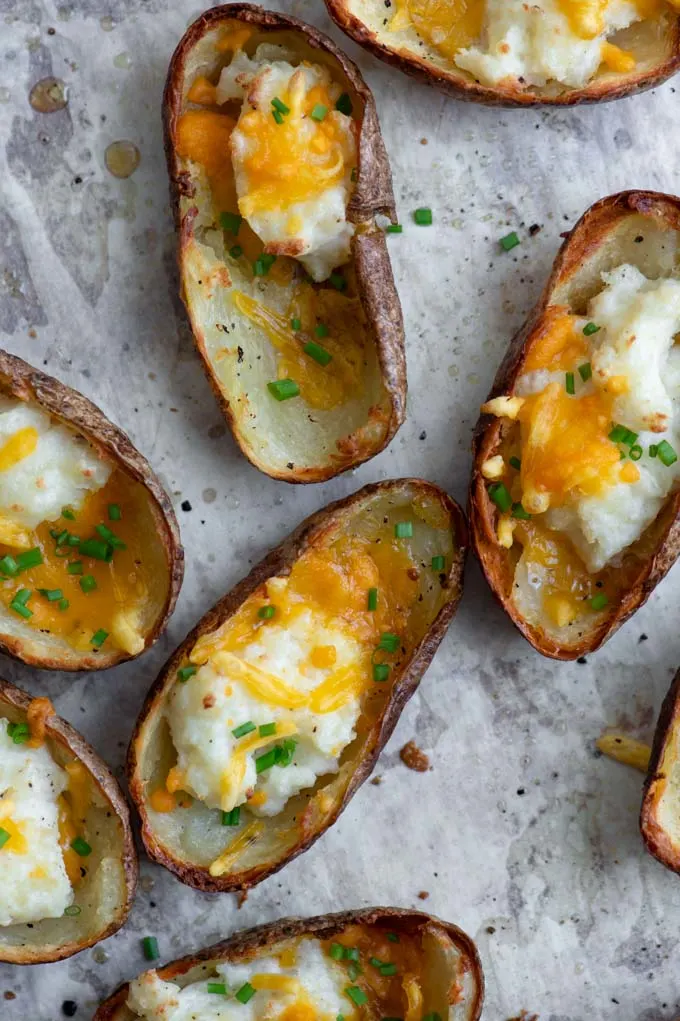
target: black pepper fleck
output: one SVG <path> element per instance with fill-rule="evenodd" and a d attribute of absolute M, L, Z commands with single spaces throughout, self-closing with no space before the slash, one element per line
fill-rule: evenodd
<path fill-rule="evenodd" d="M 181 504 L 181 509 L 185 512 L 189 512 L 192 510 L 192 506 L 189 500 L 184 500 Z"/>
<path fill-rule="evenodd" d="M 67 1017 L 72 1017 L 76 1014 L 78 1007 L 76 1002 L 71 1000 L 65 1000 L 62 1004 L 62 1013 Z"/>

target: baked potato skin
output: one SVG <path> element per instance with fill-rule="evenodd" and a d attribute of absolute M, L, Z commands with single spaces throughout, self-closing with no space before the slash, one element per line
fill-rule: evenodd
<path fill-rule="evenodd" d="M 193 236 L 196 206 L 181 214 L 180 198 L 193 199 L 196 190 L 176 153 L 177 124 L 183 109 L 183 85 L 187 61 L 193 47 L 211 30 L 223 23 L 237 20 L 263 30 L 286 30 L 302 33 L 307 45 L 335 59 L 363 104 L 364 112 L 358 140 L 358 165 L 355 185 L 347 210 L 347 219 L 355 224 L 372 223 L 377 214 L 385 215 L 395 224 L 397 219 L 389 161 L 380 129 L 374 98 L 355 64 L 324 34 L 296 18 L 246 3 L 234 3 L 206 10 L 187 30 L 171 59 L 163 96 L 164 141 L 170 188 L 170 199 L 178 235 L 178 261 L 181 281 L 183 261 Z M 294 483 L 313 483 L 323 481 L 359 465 L 377 454 L 388 445 L 405 419 L 407 385 L 403 317 L 393 278 L 384 231 L 358 232 L 353 242 L 352 253 L 362 305 L 376 345 L 381 372 L 391 405 L 389 422 L 380 444 L 369 446 L 360 444 L 340 447 L 334 463 L 316 466 L 297 465 L 282 471 L 261 459 L 249 445 L 239 426 L 239 421 L 211 366 L 201 325 L 192 315 L 181 284 L 180 291 L 204 371 L 220 408 L 242 453 L 259 469 L 274 478 Z"/>
<path fill-rule="evenodd" d="M 123 833 L 123 849 L 122 862 L 125 879 L 125 900 L 120 903 L 114 917 L 95 935 L 47 948 L 36 946 L 11 947 L 2 943 L 3 928 L 0 928 L 0 961 L 15 964 L 35 964 L 52 962 L 65 959 L 97 943 L 119 930 L 126 920 L 133 903 L 138 876 L 138 862 L 128 805 L 117 781 L 105 763 L 77 730 L 53 712 L 46 719 L 46 741 L 66 751 L 83 764 L 120 823 Z M 24 719 L 33 697 L 10 683 L 0 679 L 0 715 L 10 712 L 13 716 Z"/>
<path fill-rule="evenodd" d="M 413 52 L 402 52 L 381 42 L 377 35 L 351 11 L 349 0 L 325 0 L 329 14 L 338 27 L 358 44 L 384 62 L 393 66 L 413 78 L 459 100 L 494 107 L 575 106 L 610 101 L 652 89 L 669 79 L 680 67 L 680 17 L 672 14 L 670 53 L 655 68 L 622 74 L 618 83 L 605 79 L 596 79 L 581 89 L 569 89 L 554 95 L 546 95 L 544 90 L 525 91 L 511 86 L 495 87 L 486 86 L 460 72 L 446 70 Z"/>
<path fill-rule="evenodd" d="M 443 929 L 462 956 L 466 970 L 472 972 L 475 988 L 475 993 L 464 1021 L 478 1021 L 482 1008 L 484 993 L 484 978 L 477 948 L 468 935 L 456 926 L 423 912 L 387 907 L 373 907 L 310 918 L 286 918 L 239 933 L 204 950 L 177 960 L 157 971 L 164 980 L 171 980 L 202 964 L 209 964 L 213 961 L 247 959 L 258 952 L 286 940 L 309 936 L 324 940 L 334 937 L 352 925 L 387 925 L 398 935 L 412 934 L 430 923 Z M 125 984 L 100 1006 L 92 1021 L 133 1021 L 134 1015 L 125 1007 L 130 985 Z"/>
<path fill-rule="evenodd" d="M 511 597 L 512 573 L 507 552 L 497 544 L 495 530 L 495 508 L 489 497 L 480 466 L 495 451 L 501 432 L 501 422 L 490 415 L 481 414 L 473 436 L 473 465 L 468 504 L 468 514 L 472 546 L 494 595 L 517 628 L 537 651 L 550 658 L 561 660 L 575 660 L 600 648 L 636 610 L 641 607 L 675 562 L 680 552 L 680 492 L 671 495 L 656 521 L 649 527 L 658 533 L 657 544 L 619 604 L 614 605 L 597 626 L 583 636 L 582 641 L 566 647 L 557 643 L 544 631 L 528 623 L 516 609 Z M 582 216 L 563 243 L 541 297 L 524 325 L 513 339 L 499 368 L 488 399 L 512 392 L 521 373 L 528 344 L 546 309 L 575 276 L 624 219 L 631 216 L 644 216 L 667 230 L 680 232 L 680 198 L 648 191 L 628 191 L 605 198 L 596 203 Z"/>
<path fill-rule="evenodd" d="M 151 631 L 145 636 L 145 649 L 152 646 L 164 629 L 173 611 L 183 579 L 184 557 L 177 521 L 169 498 L 147 461 L 134 446 L 126 434 L 112 423 L 96 405 L 78 392 L 8 352 L 0 351 L 0 393 L 37 405 L 56 419 L 81 433 L 100 456 L 144 487 L 151 501 L 152 513 L 168 566 L 169 580 L 165 603 Z M 46 655 L 29 640 L 0 634 L 0 651 L 34 667 L 67 671 L 102 670 L 135 657 L 121 650 L 101 650 L 97 653 L 58 649 L 51 655 Z"/>
<path fill-rule="evenodd" d="M 313 844 L 337 819 L 358 789 L 370 775 L 382 749 L 391 735 L 405 706 L 416 690 L 439 645 L 456 610 L 462 594 L 463 573 L 467 551 L 467 529 L 464 515 L 459 506 L 446 494 L 431 483 L 416 479 L 404 479 L 368 485 L 349 497 L 331 504 L 308 518 L 211 609 L 203 617 L 167 662 L 147 695 L 135 727 L 128 750 L 127 767 L 129 792 L 141 819 L 141 836 L 148 856 L 175 874 L 184 883 L 202 891 L 225 892 L 247 890 L 278 871 Z M 451 593 L 392 690 L 384 712 L 373 730 L 367 752 L 336 807 L 325 818 L 322 826 L 301 838 L 290 853 L 279 859 L 258 867 L 218 877 L 211 876 L 207 867 L 200 867 L 177 858 L 157 838 L 149 822 L 143 780 L 140 774 L 140 743 L 145 725 L 151 714 L 158 712 L 164 692 L 173 684 L 177 670 L 201 636 L 214 630 L 235 613 L 239 606 L 270 577 L 288 574 L 294 562 L 326 532 L 331 530 L 360 503 L 380 494 L 411 485 L 417 486 L 421 492 L 436 495 L 450 516 L 455 535 L 454 555 L 444 584 Z"/>
<path fill-rule="evenodd" d="M 643 797 L 640 815 L 640 831 L 647 850 L 664 865 L 673 871 L 680 873 L 680 817 L 678 821 L 678 835 L 673 836 L 661 820 L 661 803 L 671 783 L 669 766 L 673 766 L 678 757 L 674 750 L 677 746 L 680 723 L 680 669 L 676 674 L 662 705 L 656 728 L 648 770 L 643 790 Z"/>

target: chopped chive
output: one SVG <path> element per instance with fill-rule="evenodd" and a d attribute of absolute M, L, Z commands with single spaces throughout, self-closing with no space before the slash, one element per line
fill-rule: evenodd
<path fill-rule="evenodd" d="M 344 953 L 345 959 L 347 959 L 355 962 L 359 962 L 360 958 L 360 953 L 358 947 L 345 947 Z"/>
<path fill-rule="evenodd" d="M 93 575 L 88 574 L 83 576 L 80 580 L 80 584 L 81 590 L 85 593 L 89 593 L 97 588 L 97 584 L 95 579 Z"/>
<path fill-rule="evenodd" d="M 59 601 L 63 598 L 63 591 L 60 589 L 47 589 L 41 588 L 37 590 L 40 594 L 50 602 L 54 602 Z"/>
<path fill-rule="evenodd" d="M 649 457 L 653 458 L 657 457 L 658 453 L 658 444 L 651 444 L 648 449 Z"/>
<path fill-rule="evenodd" d="M 507 252 L 520 244 L 520 240 L 516 232 L 512 232 L 499 239 L 499 243 L 502 249 Z"/>
<path fill-rule="evenodd" d="M 109 635 L 109 633 L 105 630 L 100 628 L 91 636 L 90 643 L 96 648 L 100 648 L 105 642 Z"/>
<path fill-rule="evenodd" d="M 197 666 L 193 665 L 188 665 L 183 667 L 182 667 L 177 670 L 177 676 L 180 682 L 185 682 L 197 672 Z"/>
<path fill-rule="evenodd" d="M 160 957 L 157 938 L 154 936 L 146 936 L 141 940 L 144 957 L 150 961 L 158 959 Z"/>
<path fill-rule="evenodd" d="M 354 961 L 350 961 L 347 971 L 350 981 L 354 982 L 362 972 L 360 965 Z"/>
<path fill-rule="evenodd" d="M 276 734 L 276 722 L 271 722 L 266 724 L 259 726 L 259 735 L 262 737 L 270 736 Z"/>
<path fill-rule="evenodd" d="M 352 113 L 353 107 L 352 101 L 348 93 L 344 92 L 340 96 L 336 102 L 335 109 L 349 117 Z"/>
<path fill-rule="evenodd" d="M 328 108 L 324 104 L 317 103 L 313 108 L 310 115 L 313 120 L 320 122 L 324 120 L 328 112 Z"/>
<path fill-rule="evenodd" d="M 0 827 L 0 849 L 10 840 L 11 834 L 7 831 L 4 828 Z"/>
<path fill-rule="evenodd" d="M 315 334 L 318 339 L 322 339 L 328 336 L 329 332 L 328 326 L 322 323 L 318 323 L 313 330 Z"/>
<path fill-rule="evenodd" d="M 621 443 L 629 447 L 636 443 L 639 435 L 621 424 L 616 424 L 610 432 L 608 438 L 616 443 Z"/>
<path fill-rule="evenodd" d="M 583 382 L 587 382 L 592 376 L 592 367 L 590 362 L 584 363 L 578 367 L 578 371 L 581 378 Z"/>
<path fill-rule="evenodd" d="M 399 936 L 395 933 L 388 933 L 387 935 L 387 939 L 391 942 L 395 943 L 399 943 L 400 941 Z"/>
<path fill-rule="evenodd" d="M 335 271 L 330 274 L 329 280 L 330 284 L 337 290 L 341 292 L 345 291 L 347 287 L 347 279 L 340 273 Z"/>
<path fill-rule="evenodd" d="M 394 533 L 396 538 L 409 538 L 413 536 L 413 524 L 411 521 L 397 522 L 395 525 Z"/>
<path fill-rule="evenodd" d="M 341 1014 L 338 1014 L 336 1017 L 336 1021 L 345 1021 L 345 1016 Z"/>
<path fill-rule="evenodd" d="M 66 543 L 69 537 L 69 533 L 68 530 L 63 530 L 54 537 L 56 540 L 57 546 L 61 546 Z"/>
<path fill-rule="evenodd" d="M 392 976 L 397 974 L 397 968 L 396 964 L 389 962 L 381 965 L 380 969 L 380 973 L 384 976 Z"/>
<path fill-rule="evenodd" d="M 75 520 L 76 516 L 73 510 L 70 507 L 64 506 L 61 511 L 61 516 L 69 520 Z"/>
<path fill-rule="evenodd" d="M 381 664 L 377 663 L 373 665 L 373 680 L 378 683 L 386 681 L 389 676 L 390 668 L 388 664 Z"/>
<path fill-rule="evenodd" d="M 590 336 L 600 331 L 601 327 L 593 322 L 588 322 L 582 331 L 585 336 Z"/>
<path fill-rule="evenodd" d="M 17 723 L 15 724 L 9 724 L 7 730 L 8 736 L 11 737 L 14 744 L 21 744 L 26 742 L 30 736 L 30 729 L 28 723 Z"/>
<path fill-rule="evenodd" d="M 642 457 L 643 451 L 642 447 L 638 444 L 634 444 L 634 445 L 630 447 L 629 454 L 630 458 L 634 461 L 638 461 Z"/>
<path fill-rule="evenodd" d="M 441 1015 L 437 1012 L 427 1013 L 423 1018 L 422 1021 L 442 1021 Z"/>
<path fill-rule="evenodd" d="M 78 836 L 71 842 L 70 847 L 81 857 L 86 857 L 90 855 L 92 851 L 92 849 L 88 842 L 83 837 Z"/>
<path fill-rule="evenodd" d="M 442 555 L 432 556 L 431 567 L 434 571 L 439 572 L 443 571 L 445 568 L 445 557 Z"/>
<path fill-rule="evenodd" d="M 678 456 L 673 447 L 666 440 L 662 440 L 657 447 L 657 456 L 667 468 L 678 460 Z"/>
<path fill-rule="evenodd" d="M 74 904 L 67 907 L 64 911 L 64 915 L 71 917 L 80 915 L 82 909 L 77 905 Z"/>
<path fill-rule="evenodd" d="M 109 563 L 112 558 L 113 552 L 110 543 L 93 538 L 84 540 L 80 544 L 80 553 L 85 556 Z"/>
<path fill-rule="evenodd" d="M 113 521 L 117 521 L 121 520 L 122 514 L 121 509 L 119 505 L 114 503 L 108 505 L 108 516 L 109 520 Z"/>
<path fill-rule="evenodd" d="M 385 228 L 385 232 L 391 234 L 397 234 L 403 232 L 403 224 L 388 224 Z"/>
<path fill-rule="evenodd" d="M 266 276 L 276 260 L 276 256 L 271 254 L 264 253 L 255 260 L 253 267 L 253 272 L 255 276 Z"/>
<path fill-rule="evenodd" d="M 603 609 L 607 606 L 609 601 L 607 596 L 603 593 L 598 593 L 590 599 L 590 606 L 594 611 L 598 611 Z"/>
<path fill-rule="evenodd" d="M 240 806 L 236 806 L 229 812 L 222 811 L 221 816 L 221 824 L 224 826 L 237 826 L 240 822 Z"/>
<path fill-rule="evenodd" d="M 27 551 L 20 553 L 16 556 L 16 562 L 20 571 L 26 570 L 39 565 L 43 564 L 43 557 L 40 549 L 36 547 Z"/>
<path fill-rule="evenodd" d="M 26 604 L 32 594 L 32 590 L 23 588 L 17 591 L 14 597 L 10 603 L 10 609 L 13 610 L 25 619 L 29 619 L 33 615 L 33 611 L 28 608 Z"/>
<path fill-rule="evenodd" d="M 282 114 L 279 110 L 275 109 L 272 112 L 272 116 L 277 124 L 282 125 L 284 122 L 284 118 Z"/>
<path fill-rule="evenodd" d="M 237 259 L 241 257 L 243 253 L 243 248 L 239 245 L 235 245 L 230 248 L 228 253 L 232 258 Z"/>
<path fill-rule="evenodd" d="M 383 650 L 393 653 L 398 650 L 400 643 L 400 639 L 398 635 L 386 632 L 381 635 L 377 648 Z"/>
<path fill-rule="evenodd" d="M 67 541 L 67 545 L 71 547 L 75 547 L 80 545 L 81 541 L 80 537 L 74 534 L 69 534 Z"/>
<path fill-rule="evenodd" d="M 565 375 L 565 387 L 567 394 L 571 395 L 575 395 L 575 377 L 573 372 L 567 372 Z"/>
<path fill-rule="evenodd" d="M 19 573 L 19 567 L 15 559 L 10 555 L 5 555 L 0 561 L 0 571 L 8 576 L 13 577 Z"/>
<path fill-rule="evenodd" d="M 379 959 L 375 957 L 370 957 L 369 962 L 374 968 L 379 969 L 383 966 L 384 962 Z"/>
<path fill-rule="evenodd" d="M 290 108 L 281 100 L 277 97 L 271 100 L 271 105 L 279 112 L 284 115 L 290 114 Z"/>
<path fill-rule="evenodd" d="M 247 721 L 232 730 L 233 737 L 240 738 L 256 730 L 256 725 L 251 721 Z"/>
<path fill-rule="evenodd" d="M 310 357 L 320 365 L 324 367 L 328 365 L 332 359 L 332 354 L 323 347 L 312 341 L 310 341 L 303 346 L 303 351 Z"/>
<path fill-rule="evenodd" d="M 223 983 L 211 982 L 207 982 L 207 992 L 210 994 L 222 995 L 226 995 L 226 985 Z"/>
<path fill-rule="evenodd" d="M 280 767 L 284 768 L 290 765 L 294 757 L 297 742 L 292 738 L 287 738 L 279 745 L 275 746 L 274 750 L 275 756 L 275 764 Z"/>
<path fill-rule="evenodd" d="M 117 537 L 106 525 L 98 524 L 95 529 L 100 536 L 112 546 L 115 548 L 123 549 L 127 548 L 124 542 Z"/>
<path fill-rule="evenodd" d="M 521 502 L 516 502 L 512 504 L 511 513 L 512 517 L 519 520 L 530 520 L 532 515 L 525 510 Z"/>
<path fill-rule="evenodd" d="M 272 605 L 267 605 L 259 608 L 258 611 L 258 617 L 262 619 L 270 619 L 274 617 L 276 612 L 276 608 Z"/>
<path fill-rule="evenodd" d="M 220 223 L 224 231 L 231 233 L 235 236 L 237 236 L 244 217 L 237 213 L 227 212 L 220 213 Z"/>
<path fill-rule="evenodd" d="M 293 398 L 299 395 L 300 391 L 298 384 L 292 379 L 286 378 L 267 383 L 267 387 L 269 391 L 276 400 L 280 402 Z"/>
<path fill-rule="evenodd" d="M 511 509 L 512 501 L 510 494 L 506 486 L 502 483 L 494 483 L 488 487 L 488 493 L 490 498 L 501 512 L 506 512 Z"/>
<path fill-rule="evenodd" d="M 255 995 L 255 989 L 248 981 L 235 992 L 235 997 L 240 1003 L 245 1004 Z"/>
<path fill-rule="evenodd" d="M 74 561 L 67 564 L 67 573 L 71 575 L 83 575 L 83 566 L 82 561 Z"/>
<path fill-rule="evenodd" d="M 367 607 L 368 611 L 376 611 L 378 603 L 378 588 L 370 588 L 368 592 Z"/>
<path fill-rule="evenodd" d="M 413 217 L 415 224 L 423 226 L 433 224 L 433 217 L 432 210 L 428 207 L 421 207 L 413 211 Z"/>
<path fill-rule="evenodd" d="M 330 957 L 335 960 L 342 960 L 344 956 L 344 948 L 341 944 L 335 943 L 331 943 L 329 954 Z"/>
<path fill-rule="evenodd" d="M 509 463 L 514 469 L 519 470 L 521 469 L 521 461 L 517 456 L 513 456 L 509 458 Z"/>
<path fill-rule="evenodd" d="M 291 327 L 293 331 L 297 332 L 301 330 L 302 324 L 300 318 L 295 317 L 291 319 Z"/>
<path fill-rule="evenodd" d="M 355 986 L 350 986 L 345 988 L 345 993 L 356 1006 L 362 1006 L 367 1002 L 368 998 L 367 994 L 359 987 Z"/>
<path fill-rule="evenodd" d="M 69 600 L 67 598 L 63 598 L 59 600 L 58 607 L 61 612 L 65 612 L 69 608 L 70 604 Z"/>

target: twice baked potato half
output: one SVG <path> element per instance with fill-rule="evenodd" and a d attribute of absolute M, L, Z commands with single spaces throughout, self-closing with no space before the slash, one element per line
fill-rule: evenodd
<path fill-rule="evenodd" d="M 588 210 L 569 235 L 558 256 L 542 298 L 509 348 L 475 431 L 469 509 L 472 542 L 490 586 L 515 625 L 539 652 L 556 659 L 575 659 L 598 648 L 640 607 L 674 562 L 680 549 L 680 460 L 680 347 L 674 342 L 680 330 L 680 198 L 648 192 L 627 192 L 601 200 Z"/>
<path fill-rule="evenodd" d="M 628 4 L 613 0 L 544 0 L 528 3 L 523 0 L 395 0 L 325 0 L 328 11 L 338 26 L 360 45 L 406 73 L 459 99 L 495 106 L 571 105 L 611 100 L 654 87 L 673 75 L 680 65 L 680 5 L 677 0 L 642 0 Z"/>
<path fill-rule="evenodd" d="M 0 911 L 0 961 L 16 964 L 33 964 L 61 960 L 95 944 L 118 930 L 127 918 L 135 892 L 138 867 L 127 803 L 112 773 L 81 735 L 56 715 L 47 697 L 34 698 L 7 682 L 0 680 Z"/>
<path fill-rule="evenodd" d="M 183 576 L 183 555 L 176 519 L 169 499 L 149 465 L 123 432 L 114 426 L 94 404 L 75 391 L 10 354 L 0 351 L 0 650 L 36 667 L 65 670 L 102 669 L 138 655 L 157 640 L 174 607 Z"/>
<path fill-rule="evenodd" d="M 254 465 L 274 478 L 292 482 L 318 482 L 365 461 L 384 448 L 404 419 L 406 390 L 403 324 L 383 231 L 375 224 L 378 213 L 395 220 L 391 175 L 372 96 L 354 64 L 326 36 L 296 19 L 248 4 L 230 4 L 207 11 L 190 26 L 171 60 L 164 97 L 164 124 L 171 194 L 178 229 L 181 291 L 204 369 L 240 449 Z"/>
<path fill-rule="evenodd" d="M 251 888 L 309 847 L 333 822 L 368 775 L 445 633 L 461 594 L 466 542 L 465 522 L 459 507 L 434 484 L 407 478 L 369 486 L 311 516 L 205 616 L 169 660 L 148 695 L 133 735 L 128 761 L 129 788 L 142 820 L 142 837 L 149 856 L 195 888 L 219 891 Z"/>
<path fill-rule="evenodd" d="M 663 703 L 657 724 L 644 790 L 640 819 L 641 834 L 649 852 L 669 869 L 680 873 L 680 671 L 678 671 Z"/>
<path fill-rule="evenodd" d="M 229 1018 L 250 1001 L 254 1021 L 323 1017 L 363 1018 L 398 1017 L 413 1021 L 477 1021 L 483 1008 L 484 980 L 479 956 L 472 940 L 456 926 L 420 912 L 393 908 L 369 908 L 306 919 L 288 918 L 250 930 L 153 971 L 148 971 L 122 987 L 100 1006 L 93 1021 L 148 1021 L 168 1014 L 171 1008 L 186 1008 L 192 1017 L 204 1016 Z"/>

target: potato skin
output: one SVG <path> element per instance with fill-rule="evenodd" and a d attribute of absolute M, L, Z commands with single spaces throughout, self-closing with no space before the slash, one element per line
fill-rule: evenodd
<path fill-rule="evenodd" d="M 642 567 L 627 593 L 580 642 L 566 647 L 555 642 L 543 629 L 529 624 L 515 607 L 511 597 L 512 572 L 508 552 L 498 545 L 495 534 L 496 509 L 489 497 L 481 469 L 483 462 L 496 450 L 501 428 L 498 418 L 482 414 L 477 423 L 473 440 L 473 465 L 468 503 L 471 543 L 493 593 L 514 624 L 536 650 L 547 657 L 559 660 L 573 660 L 593 652 L 604 644 L 646 600 L 674 563 L 680 552 L 680 492 L 670 495 L 658 518 L 648 529 L 658 533 L 657 546 Z M 587 210 L 564 241 L 542 295 L 526 322 L 512 341 L 497 373 L 488 399 L 512 392 L 521 373 L 528 344 L 547 307 L 560 299 L 555 296 L 572 281 L 627 216 L 644 216 L 669 231 L 680 232 L 680 198 L 648 191 L 628 191 L 602 199 Z"/>
<path fill-rule="evenodd" d="M 433 484 L 419 479 L 402 479 L 368 485 L 351 496 L 331 504 L 308 518 L 211 609 L 204 616 L 166 663 L 147 695 L 130 742 L 127 761 L 128 784 L 131 797 L 140 816 L 142 841 L 149 857 L 167 868 L 186 884 L 203 891 L 224 892 L 248 889 L 276 872 L 308 848 L 331 826 L 372 771 L 382 749 L 391 735 L 406 704 L 413 694 L 436 651 L 455 612 L 462 593 L 463 573 L 467 550 L 467 530 L 464 515 L 455 501 Z M 149 821 L 140 771 L 140 743 L 144 726 L 150 715 L 159 711 L 165 691 L 173 682 L 177 670 L 201 636 L 214 630 L 230 617 L 247 598 L 270 577 L 288 574 L 294 562 L 326 532 L 350 513 L 357 504 L 411 485 L 438 498 L 449 514 L 455 536 L 454 553 L 446 582 L 452 596 L 443 606 L 393 688 L 382 716 L 374 727 L 367 753 L 354 773 L 338 807 L 325 817 L 319 828 L 306 834 L 285 856 L 254 868 L 218 877 L 210 876 L 208 869 L 177 858 L 156 837 Z"/>
<path fill-rule="evenodd" d="M 170 980 L 185 973 L 198 965 L 214 961 L 248 959 L 256 952 L 275 945 L 283 940 L 293 940 L 305 935 L 328 940 L 354 925 L 387 925 L 397 934 L 409 935 L 428 925 L 434 925 L 444 930 L 463 957 L 467 970 L 472 971 L 475 984 L 475 995 L 464 1021 L 477 1021 L 481 1013 L 484 994 L 484 977 L 478 951 L 470 937 L 457 926 L 422 912 L 390 907 L 374 907 L 308 918 L 286 918 L 239 933 L 204 950 L 177 960 L 158 970 L 163 979 Z M 125 1007 L 130 983 L 126 983 L 101 1004 L 92 1021 L 130 1021 L 132 1014 Z"/>
<path fill-rule="evenodd" d="M 164 606 L 152 630 L 146 635 L 145 649 L 149 648 L 163 631 L 173 611 L 183 579 L 184 557 L 177 521 L 169 498 L 148 462 L 134 446 L 126 434 L 112 423 L 97 406 L 78 392 L 13 355 L 0 350 L 0 393 L 38 405 L 43 410 L 84 436 L 97 454 L 144 487 L 149 497 L 158 534 L 169 569 L 169 584 Z M 135 657 L 121 650 L 101 650 L 96 653 L 57 648 L 50 656 L 35 650 L 28 639 L 0 634 L 0 651 L 38 668 L 68 671 L 103 670 Z"/>
<path fill-rule="evenodd" d="M 680 725 L 680 669 L 676 674 L 662 705 L 655 732 L 650 761 L 643 789 L 643 797 L 640 815 L 640 829 L 646 848 L 655 858 L 672 871 L 680 873 L 680 841 L 666 829 L 660 819 L 660 803 L 671 783 L 670 771 L 674 764 L 673 758 L 668 762 L 664 762 L 667 755 L 672 756 L 672 752 L 677 743 L 677 736 Z"/>
<path fill-rule="evenodd" d="M 193 236 L 196 206 L 181 215 L 180 198 L 194 198 L 194 186 L 176 154 L 175 142 L 178 121 L 183 109 L 182 90 L 186 65 L 192 49 L 206 33 L 223 23 L 239 20 L 260 29 L 285 30 L 300 33 L 309 46 L 333 57 L 364 104 L 364 114 L 358 139 L 357 179 L 347 210 L 347 220 L 357 224 L 373 224 L 377 214 L 386 215 L 395 224 L 397 220 L 390 166 L 381 133 L 374 98 L 355 64 L 324 34 L 296 18 L 246 3 L 233 3 L 207 10 L 193 22 L 179 43 L 170 62 L 163 98 L 164 141 L 169 180 L 171 205 L 178 234 L 178 260 L 181 280 L 184 256 Z M 220 408 L 242 453 L 259 469 L 274 478 L 293 483 L 321 482 L 359 465 L 377 454 L 387 446 L 405 419 L 407 387 L 403 321 L 399 299 L 395 287 L 384 232 L 375 230 L 371 232 L 357 232 L 352 251 L 358 287 L 368 326 L 375 340 L 382 377 L 391 405 L 388 427 L 379 444 L 341 447 L 333 464 L 296 465 L 283 471 L 263 460 L 250 446 L 240 428 L 238 415 L 225 395 L 210 362 L 199 323 L 193 322 L 182 284 L 180 292 L 206 376 Z"/>
<path fill-rule="evenodd" d="M 438 68 L 415 52 L 402 52 L 383 43 L 372 30 L 350 11 L 348 0 L 325 0 L 329 14 L 339 28 L 358 44 L 381 60 L 422 83 L 434 87 L 458 100 L 499 107 L 574 106 L 610 101 L 648 90 L 661 84 L 677 72 L 680 65 L 680 17 L 672 16 L 672 54 L 661 61 L 657 67 L 644 71 L 622 75 L 620 83 L 596 80 L 579 89 L 568 89 L 556 95 L 547 95 L 544 90 L 524 91 L 518 88 L 486 86 L 468 78 L 461 72 Z"/>
<path fill-rule="evenodd" d="M 33 964 L 46 963 L 65 959 L 99 942 L 116 932 L 125 922 L 132 906 L 138 877 L 138 862 L 128 805 L 119 785 L 109 768 L 79 732 L 59 716 L 52 714 L 46 719 L 46 740 L 68 751 L 85 767 L 122 826 L 124 843 L 122 859 L 125 877 L 126 896 L 124 902 L 120 904 L 114 917 L 95 935 L 48 950 L 38 947 L 11 948 L 2 944 L 3 929 L 0 927 L 0 961 L 15 964 Z M 24 716 L 33 700 L 32 696 L 10 683 L 0 679 L 0 715 L 4 714 L 8 705 Z"/>

